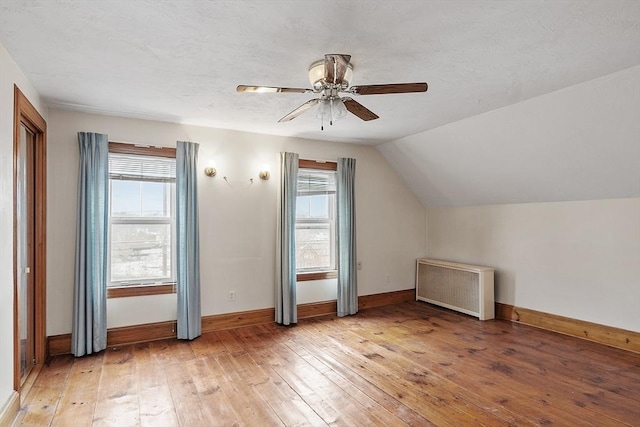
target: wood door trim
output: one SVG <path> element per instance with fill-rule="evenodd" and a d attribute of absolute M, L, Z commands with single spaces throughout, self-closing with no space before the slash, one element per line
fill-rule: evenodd
<path fill-rule="evenodd" d="M 34 263 L 35 311 L 35 354 L 36 364 L 44 363 L 46 356 L 46 143 L 47 123 L 18 87 L 14 84 L 14 125 L 13 158 L 13 246 L 14 324 L 14 390 L 19 392 L 20 386 L 18 315 L 17 295 L 18 291 L 17 258 L 17 235 L 18 161 L 20 130 L 21 123 L 35 134 L 35 140 L 35 210 L 35 259 Z"/>

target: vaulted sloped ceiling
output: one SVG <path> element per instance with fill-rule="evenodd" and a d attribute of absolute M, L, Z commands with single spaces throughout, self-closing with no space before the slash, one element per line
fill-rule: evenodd
<path fill-rule="evenodd" d="M 378 146 L 379 150 L 426 206 L 450 206 L 583 200 L 632 197 L 640 197 L 640 65 L 613 74 L 453 123 Z"/>
<path fill-rule="evenodd" d="M 0 2 L 0 42 L 51 107 L 289 136 L 376 145 L 426 205 L 449 205 L 605 198 L 637 194 L 637 125 L 626 116 L 637 113 L 638 91 L 633 82 L 640 63 L 640 2 L 636 0 L 543 1 L 473 0 L 390 1 L 386 0 L 161 1 L 141 0 L 132 1 L 4 0 Z M 354 67 L 353 85 L 421 81 L 429 82 L 428 93 L 360 96 L 356 99 L 381 117 L 366 123 L 351 115 L 322 131 L 312 110 L 285 124 L 276 120 L 314 96 L 310 94 L 236 94 L 238 83 L 308 88 L 307 67 L 326 53 L 351 53 Z M 627 109 L 618 111 L 618 95 Z M 572 93 L 566 101 L 563 90 Z"/>

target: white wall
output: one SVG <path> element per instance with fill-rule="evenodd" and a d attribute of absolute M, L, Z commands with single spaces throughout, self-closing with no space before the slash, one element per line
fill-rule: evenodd
<path fill-rule="evenodd" d="M 633 331 L 640 332 L 640 198 L 602 200 L 439 208 L 428 208 L 428 257 L 496 267 L 496 301 L 504 303 Z"/>
<path fill-rule="evenodd" d="M 38 94 L 10 56 L 4 47 L 0 43 L 0 411 L 11 394 L 13 387 L 13 300 L 14 296 L 13 283 L 13 131 L 14 109 L 14 84 L 17 85 L 38 111 L 46 119 L 46 110 Z"/>
<path fill-rule="evenodd" d="M 377 148 L 427 208 L 428 253 L 430 257 L 488 265 L 497 268 L 497 300 L 504 303 L 636 331 L 640 330 L 640 213 L 638 207 L 640 189 L 640 65 L 625 70 L 388 143 Z"/>
<path fill-rule="evenodd" d="M 202 315 L 274 307 L 274 265 L 276 200 L 279 176 L 278 155 L 280 151 L 296 151 L 302 158 L 335 160 L 339 157 L 357 158 L 356 176 L 358 236 L 357 251 L 364 268 L 358 274 L 360 295 L 413 288 L 414 284 L 414 260 L 426 253 L 425 233 L 426 221 L 424 207 L 408 189 L 373 147 L 280 137 L 151 121 L 87 114 L 51 109 L 49 119 L 49 189 L 48 212 L 49 225 L 48 246 L 48 336 L 71 332 L 78 150 L 76 132 L 81 131 L 108 133 L 110 140 L 156 145 L 175 146 L 175 140 L 187 140 L 200 143 L 199 163 L 202 170 L 206 164 L 214 164 L 219 173 L 214 179 L 199 174 Z M 108 303 L 108 323 L 110 327 L 175 319 L 175 295 L 112 299 Z M 335 280 L 300 283 L 298 303 L 335 299 Z M 256 174 L 266 164 L 272 173 L 270 181 L 261 181 Z M 236 290 L 236 302 L 227 302 L 228 290 Z"/>

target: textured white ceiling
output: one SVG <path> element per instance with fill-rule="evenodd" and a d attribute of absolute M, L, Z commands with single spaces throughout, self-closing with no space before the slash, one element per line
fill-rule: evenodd
<path fill-rule="evenodd" d="M 546 1 L 170 1 L 144 1 L 0 0 L 0 41 L 49 105 L 86 111 L 147 118 L 262 133 L 370 144 L 380 144 L 485 112 L 640 64 L 640 2 L 636 0 Z M 321 132 L 318 120 L 309 112 L 288 123 L 276 123 L 279 118 L 314 96 L 310 94 L 237 94 L 236 84 L 248 84 L 308 87 L 307 67 L 326 53 L 351 53 L 354 67 L 354 84 L 428 81 L 430 90 L 425 94 L 361 96 L 356 99 L 381 117 L 377 121 L 363 122 L 352 115 Z"/>

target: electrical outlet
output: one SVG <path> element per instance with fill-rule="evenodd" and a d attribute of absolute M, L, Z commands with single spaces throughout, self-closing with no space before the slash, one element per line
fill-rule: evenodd
<path fill-rule="evenodd" d="M 362 270 L 362 263 L 361 261 L 357 261 L 357 270 Z"/>
<path fill-rule="evenodd" d="M 228 294 L 228 301 L 231 302 L 235 302 L 236 300 L 236 291 L 229 291 Z"/>
<path fill-rule="evenodd" d="M 388 284 L 389 284 L 390 280 L 390 275 L 391 274 L 387 273 L 385 279 L 385 283 Z"/>

